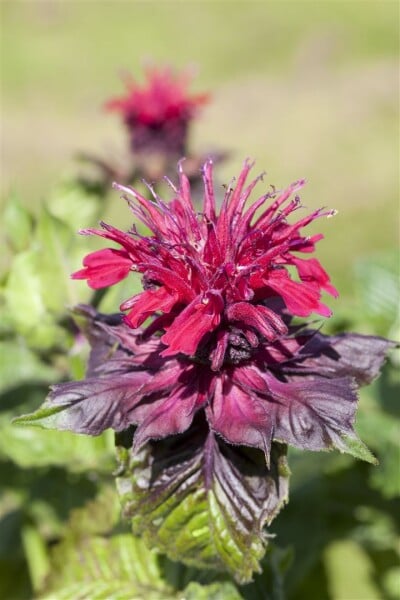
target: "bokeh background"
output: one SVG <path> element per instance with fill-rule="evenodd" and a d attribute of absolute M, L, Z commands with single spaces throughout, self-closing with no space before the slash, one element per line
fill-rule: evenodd
<path fill-rule="evenodd" d="M 258 171 L 267 171 L 269 182 L 281 186 L 305 176 L 309 183 L 302 196 L 309 207 L 327 206 L 339 209 L 339 215 L 323 227 L 328 237 L 320 250 L 338 286 L 345 295 L 352 282 L 352 264 L 356 258 L 393 247 L 397 241 L 398 179 L 398 7 L 396 2 L 333 1 L 329 2 L 148 2 L 34 1 L 2 1 L 2 93 L 1 104 L 3 127 L 1 158 L 2 196 L 13 187 L 28 205 L 37 204 L 52 184 L 74 166 L 73 158 L 79 150 L 91 151 L 109 158 L 124 151 L 126 139 L 118 116 L 103 112 L 104 101 L 123 90 L 119 75 L 126 70 L 139 75 L 145 59 L 184 67 L 191 64 L 199 70 L 194 88 L 211 91 L 213 99 L 193 128 L 192 147 L 199 150 L 228 149 L 232 154 L 219 173 L 228 182 L 248 155 L 256 160 Z"/>
<path fill-rule="evenodd" d="M 317 225 L 326 235 L 318 253 L 342 296 L 331 304 L 336 312 L 331 329 L 350 324 L 363 332 L 396 335 L 395 278 L 398 273 L 399 160 L 398 143 L 399 109 L 399 26 L 397 2 L 378 1 L 274 2 L 34 1 L 1 1 L 1 200 L 4 204 L 10 192 L 17 194 L 23 204 L 35 211 L 60 178 L 72 176 L 81 169 L 75 158 L 80 150 L 111 159 L 124 153 L 128 141 L 118 116 L 104 112 L 103 103 L 123 90 L 120 74 L 127 71 L 140 76 L 144 60 L 181 67 L 193 65 L 197 70 L 193 91 L 211 91 L 212 99 L 192 128 L 190 144 L 195 151 L 226 150 L 231 154 L 219 168 L 219 180 L 229 182 L 247 156 L 256 159 L 256 171 L 267 171 L 267 182 L 280 187 L 305 176 L 308 183 L 302 194 L 303 203 L 310 208 L 329 207 L 338 209 L 338 215 Z M 279 518 L 276 529 L 286 545 L 294 535 L 302 562 L 295 562 L 289 593 L 295 598 L 311 597 L 338 600 L 371 600 L 396 597 L 400 579 L 393 544 L 395 529 L 391 491 L 378 498 L 364 486 L 369 473 L 362 467 L 352 472 L 347 462 L 334 467 L 319 457 L 307 464 L 294 455 L 294 465 L 298 464 L 293 489 L 299 489 L 297 498 Z M 106 218 L 118 225 L 128 227 L 126 210 L 117 196 L 108 206 Z M 396 428 L 386 452 L 394 453 L 386 477 L 395 478 L 399 454 L 395 443 Z M 18 478 L 19 486 L 40 485 L 26 474 Z M 375 401 L 383 390 L 373 388 L 365 403 Z M 329 479 L 311 479 L 323 469 Z M 62 518 L 68 517 L 68 509 L 62 505 Z M 65 493 L 61 484 L 54 496 Z M 395 398 L 392 382 L 388 397 Z M 15 592 L 15 597 L 24 597 L 25 591 Z M 395 414 L 391 403 L 387 415 Z"/>

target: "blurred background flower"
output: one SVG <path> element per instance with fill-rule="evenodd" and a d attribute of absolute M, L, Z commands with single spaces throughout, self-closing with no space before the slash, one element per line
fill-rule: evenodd
<path fill-rule="evenodd" d="M 188 124 L 199 111 L 201 105 L 205 104 L 208 100 L 207 94 L 190 95 L 188 88 L 191 78 L 188 72 L 176 73 L 171 68 L 154 66 L 145 68 L 146 81 L 140 85 L 131 77 L 124 77 L 127 90 L 125 96 L 110 99 L 105 106 L 107 110 L 120 112 L 129 134 L 131 150 L 134 154 L 139 153 L 172 153 L 177 161 L 187 153 L 187 142 Z"/>

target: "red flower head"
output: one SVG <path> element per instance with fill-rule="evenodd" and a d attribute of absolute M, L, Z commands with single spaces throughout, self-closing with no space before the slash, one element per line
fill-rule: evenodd
<path fill-rule="evenodd" d="M 177 73 L 169 68 L 158 68 L 152 67 L 145 71 L 147 82 L 141 85 L 131 79 L 126 82 L 128 92 L 126 96 L 109 100 L 106 105 L 107 109 L 121 112 L 126 125 L 131 133 L 132 150 L 136 152 L 160 150 L 182 156 L 185 152 L 185 147 L 188 123 L 196 114 L 200 106 L 208 101 L 208 94 L 189 95 L 188 88 L 191 78 L 188 72 Z"/>
<path fill-rule="evenodd" d="M 122 280 L 133 270 L 143 274 L 144 291 L 121 304 L 121 310 L 129 313 L 123 318 L 130 327 L 137 328 L 150 316 L 156 316 L 146 332 L 163 331 L 164 356 L 183 354 L 211 360 L 213 370 L 220 370 L 230 346 L 255 349 L 262 340 L 270 342 L 287 333 L 287 327 L 276 308 L 282 301 L 290 314 L 305 317 L 314 312 L 327 317 L 332 313 L 320 300 L 322 289 L 336 297 L 337 292 L 316 258 L 300 258 L 299 254 L 313 252 L 315 244 L 323 235 L 303 236 L 302 229 L 318 217 L 333 215 L 332 211 L 318 210 L 290 224 L 288 218 L 301 207 L 298 195 L 291 198 L 305 183 L 299 180 L 285 190 L 266 193 L 246 208 L 246 203 L 260 177 L 245 185 L 251 165 L 246 162 L 234 187 L 227 188 L 218 216 L 213 186 L 212 165 L 210 160 L 203 168 L 204 198 L 202 212 L 196 213 L 191 199 L 189 183 L 180 166 L 178 190 L 173 185 L 174 197 L 168 204 L 156 195 L 154 201 L 147 200 L 133 189 L 118 185 L 114 186 L 125 193 L 133 213 L 152 233 L 145 238 L 133 228 L 127 234 L 102 222 L 103 230 L 86 229 L 83 234 L 96 234 L 119 244 L 120 249 L 109 248 L 91 253 L 83 260 L 84 268 L 72 275 L 76 279 L 87 279 L 89 286 L 95 289 L 110 286 Z"/>

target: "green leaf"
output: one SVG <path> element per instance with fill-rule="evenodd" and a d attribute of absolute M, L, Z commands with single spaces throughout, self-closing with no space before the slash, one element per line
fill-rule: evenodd
<path fill-rule="evenodd" d="M 272 544 L 269 544 L 266 554 L 261 563 L 262 572 L 254 577 L 254 581 L 247 585 L 240 588 L 241 593 L 244 600 L 285 600 L 284 583 L 284 577 L 293 559 L 293 553 L 291 548 L 280 548 Z"/>
<path fill-rule="evenodd" d="M 230 572 L 239 583 L 251 580 L 253 573 L 259 570 L 259 561 L 265 553 L 266 539 L 263 530 L 264 523 L 270 523 L 287 500 L 288 472 L 285 456 L 286 448 L 278 444 L 274 444 L 271 460 L 271 470 L 267 469 L 262 452 L 253 449 L 230 446 L 217 439 L 203 425 L 194 425 L 187 433 L 149 444 L 137 455 L 132 454 L 130 436 L 118 436 L 118 453 L 121 466 L 117 484 L 126 516 L 131 518 L 134 534 L 143 535 L 148 545 L 166 553 L 170 558 L 198 567 L 216 569 Z"/>
<path fill-rule="evenodd" d="M 40 215 L 34 234 L 34 239 L 30 249 L 17 255 L 13 261 L 4 294 L 15 321 L 25 332 L 39 323 L 42 325 L 43 316 L 49 311 L 57 317 L 64 315 L 67 307 L 79 301 L 78 287 L 70 278 L 71 272 L 78 267 L 83 250 L 78 243 L 81 239 L 71 231 L 66 224 L 52 216 L 47 210 L 43 209 Z M 86 296 L 91 293 L 87 290 Z"/>
<path fill-rule="evenodd" d="M 291 500 L 282 517 L 275 522 L 274 529 L 280 544 L 293 545 L 295 558 L 285 579 L 287 598 L 330 598 L 332 586 L 327 574 L 326 553 L 330 546 L 341 540 L 353 540 L 367 552 L 375 582 L 381 586 L 385 570 L 398 564 L 396 524 L 398 512 L 395 502 L 384 499 L 380 493 L 369 486 L 369 474 L 380 469 L 346 456 L 337 456 L 342 464 L 331 465 L 334 454 L 319 455 L 302 453 L 302 460 L 310 464 L 306 470 L 294 462 L 293 471 L 298 476 L 293 478 L 291 489 Z M 364 588 L 364 571 L 354 569 L 352 585 L 354 598 L 364 598 L 361 592 Z M 341 561 L 343 570 L 351 568 L 348 554 L 337 552 L 335 561 Z M 381 588 L 380 597 L 386 597 Z M 343 594 L 333 597 L 345 598 Z"/>
<path fill-rule="evenodd" d="M 372 319 L 379 332 L 383 334 L 387 334 L 390 327 L 399 316 L 399 305 L 398 301 L 400 294 L 400 282 L 398 268 L 398 253 L 393 251 L 373 256 L 367 259 L 358 261 L 355 268 L 356 280 L 356 292 L 361 299 L 363 306 L 363 315 L 364 319 Z"/>
<path fill-rule="evenodd" d="M 104 433 L 96 438 L 65 432 L 47 431 L 45 432 L 26 427 L 18 428 L 7 422 L 10 417 L 6 414 L 0 421 L 1 432 L 0 441 L 0 456 L 6 457 L 23 468 L 53 466 L 66 466 L 70 471 L 81 472 L 92 470 L 111 473 L 115 465 L 113 446 L 113 437 L 110 431 Z"/>
<path fill-rule="evenodd" d="M 325 562 L 329 584 L 333 598 L 364 598 L 370 600 L 380 600 L 381 596 L 380 591 L 375 584 L 372 572 L 371 564 L 368 556 L 358 544 L 351 540 L 338 540 L 329 546 L 325 552 Z M 351 563 L 351 569 L 348 568 Z"/>
<path fill-rule="evenodd" d="M 400 429 L 399 425 L 387 424 L 393 433 L 393 440 L 381 445 L 382 457 L 380 461 L 379 469 L 374 470 L 370 476 L 370 482 L 372 487 L 380 490 L 384 497 L 389 498 L 393 498 L 400 497 L 400 479 L 399 475 L 400 455 L 400 450 L 398 442 L 400 438 Z"/>
<path fill-rule="evenodd" d="M 30 570 L 30 576 L 33 588 L 36 592 L 41 588 L 49 568 L 48 559 L 44 541 L 38 530 L 33 526 L 28 524 L 23 526 L 21 534 L 23 546 L 27 557 Z"/>
<path fill-rule="evenodd" d="M 94 225 L 98 219 L 102 205 L 97 195 L 89 192 L 86 188 L 77 181 L 65 181 L 57 186 L 51 191 L 50 196 L 47 202 L 47 206 L 52 215 L 68 224 L 73 231 Z"/>
<path fill-rule="evenodd" d="M 400 496 L 400 480 L 399 475 L 400 453 L 399 441 L 400 437 L 400 420 L 398 416 L 390 411 L 385 411 L 375 398 L 370 398 L 366 397 L 363 406 L 363 410 L 360 410 L 358 418 L 358 428 L 363 437 L 373 449 L 377 455 L 379 460 L 379 468 L 371 470 L 370 477 L 371 486 L 375 489 L 379 489 L 385 498 L 393 498 Z M 381 380 L 374 385 L 375 390 L 381 386 L 386 378 L 385 372 Z M 385 384 L 384 391 L 388 401 L 390 392 Z M 398 388 L 395 392 L 396 404 L 398 403 Z"/>
<path fill-rule="evenodd" d="M 232 582 L 220 582 L 207 585 L 202 585 L 196 582 L 191 582 L 177 598 L 177 599 L 192 600 L 242 600 L 242 596 Z"/>
<path fill-rule="evenodd" d="M 371 470 L 369 476 L 371 487 L 379 491 L 384 497 L 390 499 L 400 495 L 400 480 L 399 475 L 400 453 L 399 441 L 400 437 L 400 371 L 389 361 L 385 366 L 380 377 L 369 387 L 361 390 L 361 400 L 357 423 L 357 428 L 360 434 L 376 455 L 379 461 L 379 467 Z"/>
<path fill-rule="evenodd" d="M 37 251 L 31 249 L 17 255 L 12 262 L 6 286 L 4 292 L 4 296 L 7 304 L 10 311 L 11 317 L 18 331 L 22 333 L 28 332 L 41 321 L 46 311 L 43 299 L 40 281 L 38 277 L 40 262 L 40 258 Z"/>
<path fill-rule="evenodd" d="M 39 276 L 42 289 L 43 301 L 47 309 L 59 315 L 64 313 L 68 305 L 75 304 L 78 300 L 78 288 L 71 279 L 70 276 L 76 265 L 73 252 L 78 242 L 78 237 L 73 232 L 68 225 L 51 215 L 47 210 L 43 209 L 40 215 L 37 226 L 36 237 L 41 258 Z"/>
<path fill-rule="evenodd" d="M 106 599 L 125 600 L 171 600 L 176 597 L 174 591 L 164 582 L 158 563 L 157 555 L 146 548 L 142 540 L 136 538 L 128 533 L 113 534 L 109 532 L 116 523 L 118 511 L 115 495 L 109 493 L 88 504 L 86 508 L 73 512 L 66 537 L 51 553 L 49 574 L 41 598 L 85 600 L 102 600 Z M 98 533 L 108 533 L 103 537 Z"/>
<path fill-rule="evenodd" d="M 46 303 L 50 295 L 44 286 L 47 279 L 45 268 L 39 249 L 33 249 L 21 253 L 14 258 L 3 294 L 10 326 L 14 327 L 16 332 L 24 336 L 29 346 L 41 349 L 57 346 L 65 347 L 69 342 L 68 332 L 58 325 L 54 318 L 48 311 Z M 57 285 L 57 281 L 50 278 L 47 284 L 50 288 Z M 60 312 L 65 310 L 63 305 Z"/>
<path fill-rule="evenodd" d="M 400 575 L 400 566 L 397 565 L 387 570 L 384 576 L 383 584 L 387 597 L 392 598 L 398 598 Z"/>
<path fill-rule="evenodd" d="M 7 341 L 0 341 L 0 388 L 1 393 L 15 385 L 20 385 L 25 382 L 29 382 L 33 383 L 40 382 L 46 382 L 50 383 L 56 381 L 58 375 L 55 370 L 40 360 L 40 358 L 26 346 L 23 340 L 11 340 Z"/>
<path fill-rule="evenodd" d="M 58 423 L 60 422 L 58 415 L 65 410 L 65 406 L 44 406 L 31 413 L 17 417 L 18 418 L 13 419 L 13 424 L 21 426 L 36 426 L 45 429 L 56 429 L 59 427 Z"/>
<path fill-rule="evenodd" d="M 111 473 L 115 467 L 114 434 L 109 430 L 96 437 L 79 435 L 70 432 L 44 431 L 30 425 L 37 424 L 43 428 L 43 424 L 35 422 L 35 414 L 51 411 L 39 408 L 33 415 L 18 417 L 13 420 L 16 412 L 28 411 L 36 407 L 46 394 L 46 386 L 35 389 L 32 385 L 21 388 L 16 388 L 3 396 L 3 404 L 10 409 L 0 413 L 0 457 L 6 458 L 23 468 L 54 466 L 63 466 L 74 472 L 92 471 L 106 473 Z"/>
<path fill-rule="evenodd" d="M 4 308 L 8 329 L 13 328 L 26 338 L 29 346 L 43 350 L 53 347 L 68 348 L 72 342 L 69 330 L 59 324 L 66 316 L 67 308 L 82 299 L 87 299 L 92 292 L 85 286 L 80 286 L 70 279 L 71 273 L 78 268 L 88 243 L 77 235 L 64 223 L 50 214 L 47 210 L 43 208 L 32 236 L 31 248 L 17 255 L 12 262 L 2 295 L 4 299 Z"/>
<path fill-rule="evenodd" d="M 167 580 L 165 570 L 172 565 L 144 546 L 144 541 L 128 533 L 115 532 L 122 527 L 118 524 L 119 504 L 114 489 L 106 488 L 95 500 L 91 501 L 84 507 L 73 511 L 69 521 L 64 539 L 53 548 L 50 554 L 47 574 L 42 591 L 42 599 L 74 599 L 90 600 L 94 599 L 141 600 L 241 600 L 242 596 L 231 581 L 204 581 L 204 573 L 190 570 L 184 574 L 185 583 L 176 585 Z M 43 565 L 39 564 L 39 570 L 35 572 L 36 559 L 31 563 L 34 579 L 43 573 Z M 198 576 L 202 578 L 202 583 L 192 579 Z M 181 572 L 186 569 L 180 565 L 176 565 Z"/>
<path fill-rule="evenodd" d="M 27 249 L 30 243 L 33 223 L 32 217 L 26 209 L 21 204 L 15 195 L 12 195 L 9 199 L 2 215 L 2 223 L 7 241 L 15 252 L 19 252 Z"/>
<path fill-rule="evenodd" d="M 377 466 L 378 462 L 376 458 L 367 447 L 359 438 L 347 436 L 342 435 L 341 438 L 344 443 L 346 447 L 346 452 L 352 456 Z"/>
<path fill-rule="evenodd" d="M 4 288 L 0 288 L 0 339 L 13 337 L 14 333 L 14 326 L 12 316 L 8 306 L 6 300 L 4 292 Z"/>
<path fill-rule="evenodd" d="M 88 582 L 71 583 L 65 587 L 56 590 L 56 594 L 52 592 L 39 597 L 39 600 L 81 600 L 173 600 L 177 597 L 165 589 L 158 590 L 148 585 L 143 586 L 127 577 L 127 572 L 121 576 L 118 573 L 110 576 L 110 580 L 106 578 L 103 573 L 99 570 L 98 577 Z M 105 540 L 94 540 L 90 546 L 85 549 L 85 553 L 80 553 L 84 561 L 98 561 L 107 556 L 107 549 Z M 132 553 L 132 561 L 135 556 L 127 541 L 125 550 L 127 554 Z M 120 547 L 116 550 L 121 552 Z M 115 550 L 112 546 L 110 550 Z"/>

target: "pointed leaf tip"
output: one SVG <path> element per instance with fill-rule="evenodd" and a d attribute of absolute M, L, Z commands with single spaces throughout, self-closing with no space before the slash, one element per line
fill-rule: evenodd
<path fill-rule="evenodd" d="M 343 447 L 342 451 L 348 453 L 354 457 L 369 463 L 375 466 L 379 464 L 378 460 L 372 453 L 364 443 L 357 437 L 351 437 L 344 434 L 341 438 L 344 443 L 345 447 Z"/>
<path fill-rule="evenodd" d="M 44 405 L 31 414 L 22 415 L 13 419 L 11 424 L 19 426 L 35 426 L 47 429 L 57 429 L 57 423 L 55 418 L 58 413 L 62 412 L 66 408 L 63 406 L 48 406 Z"/>

